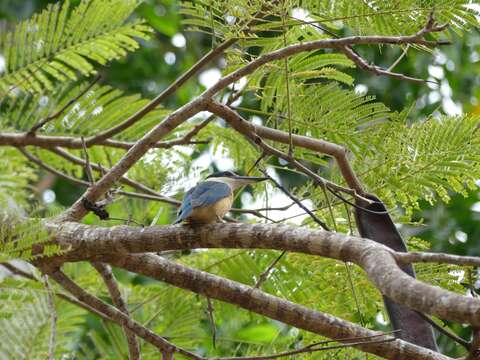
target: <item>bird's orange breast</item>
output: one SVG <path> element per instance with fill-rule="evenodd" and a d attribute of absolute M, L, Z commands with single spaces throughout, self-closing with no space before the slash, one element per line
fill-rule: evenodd
<path fill-rule="evenodd" d="M 221 199 L 215 203 L 204 207 L 200 207 L 194 208 L 190 215 L 189 214 L 188 220 L 195 223 L 214 223 L 218 221 L 218 219 L 222 219 L 225 215 L 231 208 L 233 201 L 233 194 Z"/>

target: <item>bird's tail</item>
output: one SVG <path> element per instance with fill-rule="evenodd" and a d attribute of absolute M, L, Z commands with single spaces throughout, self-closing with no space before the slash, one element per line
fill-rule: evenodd
<path fill-rule="evenodd" d="M 181 212 L 180 211 L 177 215 L 177 217 L 173 224 L 177 224 L 181 223 L 184 219 L 184 215 L 183 217 L 184 214 Z"/>

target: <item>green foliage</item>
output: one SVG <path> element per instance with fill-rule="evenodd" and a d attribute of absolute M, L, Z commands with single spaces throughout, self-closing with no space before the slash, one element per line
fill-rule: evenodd
<path fill-rule="evenodd" d="M 211 139 L 211 148 L 213 153 L 218 153 L 227 158 L 233 159 L 235 168 L 246 172 L 248 169 L 260 155 L 260 154 L 253 144 L 251 143 L 243 137 L 239 137 L 237 132 L 230 128 L 223 127 L 218 124 L 210 124 L 201 133 Z"/>
<path fill-rule="evenodd" d="M 476 12 L 468 0 L 404 0 L 400 2 L 384 1 L 374 1 L 364 2 L 347 0 L 331 2 L 326 0 L 322 1 L 312 1 L 308 0 L 297 3 L 312 13 L 320 22 L 330 24 L 337 20 L 341 21 L 356 34 L 360 35 L 373 34 L 391 35 L 410 34 L 421 29 L 426 23 L 430 12 L 435 8 L 435 17 L 438 23 L 450 23 L 457 32 L 464 31 L 471 26 L 475 26 L 479 23 L 475 17 Z"/>
<path fill-rule="evenodd" d="M 12 213 L 3 211 L 0 229 L 0 234 L 2 241 L 0 245 L 0 261 L 6 261 L 14 259 L 18 259 L 31 260 L 38 257 L 57 255 L 63 253 L 58 245 L 48 243 L 51 239 L 47 231 L 42 224 L 40 220 L 36 220 L 32 219 L 26 220 L 16 216 Z"/>
<path fill-rule="evenodd" d="M 414 208 L 418 208 L 418 199 L 425 199 L 432 203 L 439 198 L 447 202 L 450 198 L 449 191 L 466 194 L 466 189 L 476 189 L 475 181 L 480 176 L 479 159 L 479 151 L 480 143 L 477 131 L 479 120 L 477 116 L 464 116 L 462 117 L 443 117 L 439 119 L 432 118 L 420 123 L 409 126 L 400 122 L 392 122 L 379 126 L 368 134 L 368 141 L 375 151 L 372 155 L 364 156 L 361 162 L 356 160 L 355 164 L 362 179 L 372 191 L 379 193 L 383 199 L 391 204 L 399 203 L 406 209 L 409 216 Z"/>
<path fill-rule="evenodd" d="M 32 95 L 24 93 L 4 98 L 0 110 L 0 125 L 4 130 L 27 131 L 35 124 L 47 117 L 58 112 L 66 106 L 65 111 L 44 126 L 41 131 L 50 135 L 65 134 L 89 136 L 94 135 L 101 131 L 109 128 L 118 123 L 120 119 L 125 119 L 134 114 L 150 101 L 137 94 L 127 95 L 120 90 L 107 85 L 95 85 L 81 96 L 88 86 L 88 82 L 81 82 L 58 87 L 55 91 Z M 163 118 L 169 111 L 160 108 L 145 116 L 142 120 L 118 136 L 117 139 L 126 141 L 136 139 L 146 132 Z M 76 99 L 79 95 L 80 98 L 68 107 L 71 99 Z"/>
<path fill-rule="evenodd" d="M 63 81 L 77 79 L 79 75 L 89 75 L 95 72 L 93 63 L 104 64 L 111 60 L 125 56 L 127 52 L 138 48 L 138 44 L 135 38 L 146 38 L 151 30 L 139 21 L 128 24 L 124 23 L 138 4 L 137 0 L 83 0 L 76 8 L 71 7 L 69 1 L 50 5 L 42 12 L 25 21 L 18 24 L 13 31 L 5 33 L 0 39 L 0 50 L 4 55 L 6 62 L 5 72 L 0 79 L 0 91 L 8 92 L 13 88 L 18 88 L 30 92 L 40 92 L 46 89 L 51 90 L 55 87 L 53 81 Z"/>
<path fill-rule="evenodd" d="M 0 283 L 0 335 L 2 339 L 0 346 L 0 357 L 10 359 L 34 359 L 47 358 L 51 329 L 51 322 L 52 310 L 49 305 L 47 292 L 41 283 L 14 278 L 5 278 Z M 79 328 L 84 322 L 85 311 L 69 303 L 60 300 L 55 302 L 55 310 L 57 314 L 55 358 L 59 358 L 70 353 L 76 346 L 76 334 Z"/>
<path fill-rule="evenodd" d="M 296 101 L 292 103 L 292 123 L 297 128 L 299 133 L 317 138 L 324 139 L 344 146 L 357 155 L 362 157 L 371 151 L 368 137 L 379 121 L 388 122 L 390 115 L 390 110 L 383 104 L 375 101 L 375 97 L 361 95 L 351 90 L 344 89 L 334 82 L 326 84 L 308 84 L 301 87 L 301 91 L 297 94 Z M 281 125 L 284 130 L 287 124 L 284 120 Z"/>
<path fill-rule="evenodd" d="M 127 52 L 138 48 L 137 39 L 146 39 L 151 31 L 141 20 L 128 22 L 136 8 L 162 35 L 154 40 L 176 55 L 177 62 L 168 75 L 187 67 L 207 48 L 227 39 L 239 39 L 235 46 L 227 53 L 226 74 L 258 56 L 292 44 L 332 37 L 320 28 L 344 34 L 412 34 L 424 25 L 433 5 L 438 22 L 449 21 L 458 34 L 477 22 L 467 1 L 293 1 L 272 2 L 245 0 L 231 2 L 220 0 L 184 2 L 181 12 L 193 34 L 187 47 L 198 46 L 184 57 L 167 42 L 178 32 L 178 16 L 161 15 L 159 4 L 149 0 L 137 8 L 137 0 L 81 0 L 75 8 L 67 2 L 54 4 L 0 37 L 0 52 L 6 59 L 6 70 L 0 78 L 0 131 L 22 133 L 78 97 L 89 84 L 84 78 L 111 60 L 124 58 Z M 296 55 L 284 60 L 269 63 L 247 78 L 248 86 L 238 108 L 246 118 L 254 113 L 263 124 L 286 131 L 290 112 L 293 132 L 341 144 L 351 151 L 349 158 L 364 185 L 392 207 L 399 206 L 400 211 L 391 211 L 394 218 L 408 221 L 420 201 L 449 200 L 451 193 L 465 194 L 480 176 L 479 159 L 478 116 L 414 118 L 408 109 L 398 114 L 372 95 L 360 94 L 352 88 L 358 75 L 351 60 L 339 53 L 324 50 Z M 116 275 L 134 318 L 175 343 L 206 356 L 260 355 L 304 346 L 324 339 L 218 301 L 213 301 L 217 343 L 214 348 L 206 298 L 119 270 Z M 381 296 L 358 267 L 302 254 L 287 254 L 280 260 L 261 287 L 270 294 L 377 329 L 384 329 L 376 317 L 384 312 Z M 211 122 L 195 139 L 211 139 L 208 145 L 152 150 L 128 172 L 128 176 L 164 194 L 179 197 L 185 192 L 181 179 L 196 178 L 209 170 L 204 165 L 200 168 L 194 162 L 206 154 L 232 160 L 235 168 L 247 172 L 260 155 L 259 149 L 221 122 Z M 43 287 L 8 277 L 0 285 L 1 336 L 7 340 L 0 347 L 0 357 L 16 358 L 26 353 L 31 358 L 46 358 L 50 316 Z M 95 85 L 38 132 L 46 135 L 91 136 L 116 125 L 144 107 L 151 99 L 108 85 Z M 114 359 L 126 357 L 127 349 L 121 328 L 57 299 L 56 305 L 59 316 L 57 357 L 68 356 L 89 359 Z M 252 286 L 278 255 L 277 251 L 203 250 L 168 255 L 185 264 Z M 350 216 L 343 204 L 274 158 L 263 164 L 276 169 L 284 184 L 293 178 L 293 191 L 299 198 L 311 200 L 319 217 L 340 232 L 354 232 Z M 29 164 L 16 149 L 0 148 L 0 156 L 10 161 L 0 162 L 0 198 L 5 207 L 28 208 L 30 186 L 40 172 Z M 41 244 L 49 255 L 61 250 L 46 243 L 49 238 L 39 221 L 11 223 L 0 228 L 2 239 L 0 260 L 31 259 L 32 245 Z M 171 222 L 175 208 L 161 203 L 118 197 L 108 208 L 113 217 L 132 218 L 146 226 Z M 458 292 L 466 291 L 461 267 L 423 265 L 416 267 L 419 279 Z M 109 296 L 97 273 L 86 264 L 66 264 L 63 268 L 81 287 L 109 302 Z M 326 178 L 343 183 L 336 164 L 327 156 L 296 147 L 293 155 Z M 159 107 L 129 129 L 115 136 L 115 140 L 135 142 L 171 112 Z M 67 174 L 85 180 L 85 170 L 44 149 L 28 150 L 46 163 Z M 125 153 L 125 149 L 96 146 L 88 149 L 90 160 L 106 168 L 114 165 Z M 359 351 L 349 349 L 304 356 L 317 359 L 360 359 Z M 165 75 L 156 72 L 159 49 L 148 43 L 155 57 L 141 66 L 143 78 L 154 79 Z M 187 134 L 197 122 L 195 118 L 171 132 L 164 140 L 172 140 Z M 158 359 L 158 349 L 141 342 L 143 359 Z M 200 89 L 193 83 L 191 92 L 178 91 L 179 102 L 166 103 L 172 109 Z M 299 7 L 307 12 L 305 21 L 319 23 L 311 26 L 292 17 Z M 409 245 L 412 250 L 425 250 L 429 245 L 418 239 L 410 239 Z M 269 17 L 245 26 L 267 4 Z M 84 221 L 90 224 L 117 225 L 119 221 L 101 222 L 91 213 Z M 272 187 L 255 187 L 256 199 L 267 198 Z M 82 150 L 67 150 L 78 158 L 86 158 Z M 318 226 L 308 217 L 303 226 Z M 168 9 L 175 8 L 175 2 L 162 2 Z M 286 152 L 287 145 L 271 144 Z M 147 86 L 136 79 L 136 88 Z M 212 34 L 212 38 L 201 37 L 198 33 Z M 241 196 L 235 203 L 242 207 Z M 32 329 L 24 329 L 27 320 Z"/>
<path fill-rule="evenodd" d="M 1 293 L 8 289 L 8 298 L 2 298 L 2 307 L 10 310 L 10 316 L 0 319 L 2 343 L 0 353 L 4 358 L 18 358 L 22 359 L 33 358 L 43 353 L 46 357 L 46 353 L 45 344 L 48 344 L 48 337 L 42 339 L 42 332 L 48 335 L 49 313 L 46 295 L 29 289 L 15 290 L 1 287 Z M 23 298 L 19 301 L 18 296 Z M 19 294 L 24 291 L 26 294 Z M 16 304 L 13 311 L 14 303 Z"/>
<path fill-rule="evenodd" d="M 285 27 L 305 27 L 305 20 L 295 18 L 291 11 L 295 9 L 301 9 L 308 14 L 307 24 L 312 22 L 325 28 L 338 31 L 338 25 L 342 24 L 355 34 L 362 35 L 378 34 L 385 35 L 398 35 L 411 34 L 419 30 L 426 24 L 429 15 L 434 7 L 436 19 L 440 23 L 450 23 L 456 32 L 460 32 L 478 24 L 475 7 L 467 0 L 457 0 L 453 1 L 445 0 L 408 0 L 399 2 L 383 1 L 372 1 L 366 2 L 342 0 L 333 2 L 326 0 L 322 1 L 312 0 L 303 1 L 291 0 L 268 4 L 269 17 L 249 26 L 245 26 L 266 4 L 262 1 L 244 1 L 232 3 L 219 0 L 209 1 L 184 1 L 182 12 L 188 18 L 182 22 L 189 26 L 191 31 L 201 31 L 210 34 L 217 39 L 228 39 L 233 38 L 252 39 L 259 44 L 266 31 L 267 37 L 276 36 L 281 37 L 281 29 Z"/>
<path fill-rule="evenodd" d="M 336 53 L 324 53 L 316 52 L 312 54 L 308 53 L 300 53 L 289 58 L 288 63 L 288 78 L 285 74 L 285 63 L 283 60 L 270 63 L 251 76 L 251 88 L 257 90 L 257 94 L 261 99 L 261 109 L 265 111 L 273 109 L 277 111 L 285 111 L 288 103 L 288 98 L 302 97 L 303 88 L 308 85 L 312 85 L 313 81 L 331 80 L 348 85 L 353 85 L 353 78 L 349 75 L 337 69 L 336 67 L 354 67 L 353 62 L 344 55 Z M 287 44 L 313 39 L 320 36 L 314 33 L 316 31 L 301 28 L 299 29 L 295 28 L 286 33 Z M 264 47 L 264 52 L 269 52 L 275 50 L 284 46 L 284 42 L 277 39 L 277 41 L 271 41 L 269 46 Z M 287 93 L 287 80 L 289 85 L 289 93 Z"/>
<path fill-rule="evenodd" d="M 30 183 L 37 179 L 36 175 L 24 157 L 15 149 L 6 147 L 2 147 L 0 150 L 0 158 L 4 159 L 8 159 L 8 161 L 0 161 L 0 207 L 10 209 L 17 213 L 21 212 L 20 208 L 26 206 L 32 198 Z"/>

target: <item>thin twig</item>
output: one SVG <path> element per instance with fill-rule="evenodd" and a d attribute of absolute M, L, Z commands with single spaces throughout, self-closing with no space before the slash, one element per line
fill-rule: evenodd
<path fill-rule="evenodd" d="M 387 71 L 391 72 L 400 62 L 406 55 L 410 47 L 410 44 L 407 44 L 405 48 L 403 50 L 399 57 L 388 67 Z"/>
<path fill-rule="evenodd" d="M 67 102 L 63 107 L 53 114 L 45 118 L 34 125 L 28 130 L 27 134 L 32 135 L 43 126 L 50 121 L 55 119 L 59 117 L 66 109 L 72 105 L 88 92 L 101 78 L 101 75 L 98 75 L 87 87 L 76 96 Z"/>
<path fill-rule="evenodd" d="M 42 168 L 51 173 L 55 175 L 65 179 L 75 184 L 85 187 L 92 186 L 89 182 L 73 177 L 54 168 L 50 166 L 37 157 L 27 151 L 21 147 L 16 148 L 28 159 Z M 129 197 L 139 198 L 141 199 L 159 201 L 163 202 L 172 203 L 175 205 L 179 205 L 178 201 L 159 195 L 144 194 L 140 193 L 124 191 L 120 190 L 117 194 Z"/>
<path fill-rule="evenodd" d="M 214 316 L 214 308 L 212 302 L 212 300 L 208 297 L 206 297 L 207 303 L 207 313 L 209 320 L 212 333 L 212 341 L 213 347 L 215 350 L 216 346 L 216 328 Z"/>
<path fill-rule="evenodd" d="M 352 294 L 354 298 L 361 325 L 365 327 L 365 320 L 362 312 L 360 307 L 360 303 L 358 299 L 358 298 L 351 274 L 351 265 L 349 262 L 345 262 L 345 265 L 347 272 L 348 279 L 352 290 Z M 345 210 L 347 215 L 347 220 L 349 225 L 350 235 L 353 235 L 353 227 L 350 214 L 350 210 L 348 206 L 344 203 Z M 330 203 L 329 201 L 330 206 L 332 206 Z"/>
<path fill-rule="evenodd" d="M 396 338 L 392 337 L 391 338 L 375 340 L 363 341 L 327 346 L 318 346 L 320 343 L 309 345 L 305 347 L 295 350 L 269 355 L 260 356 L 232 357 L 214 358 L 211 360 L 266 360 L 295 355 L 303 353 L 310 353 L 320 351 L 325 351 L 329 350 L 346 348 L 360 345 L 365 344 L 370 344 L 391 342 L 396 340 Z"/>
<path fill-rule="evenodd" d="M 280 184 L 267 173 L 264 169 L 260 169 L 261 172 L 273 182 L 278 189 L 279 189 L 292 200 L 300 207 L 319 225 L 324 229 L 328 231 L 329 231 L 329 227 L 322 221 L 311 211 L 304 205 L 303 204 L 300 199 L 299 199 Z"/>
<path fill-rule="evenodd" d="M 90 183 L 86 181 L 79 179 L 75 178 L 56 169 L 55 169 L 44 162 L 26 150 L 22 147 L 18 147 L 17 149 L 29 160 L 36 164 L 42 168 L 53 174 L 63 178 L 73 183 L 87 187 L 90 186 Z"/>
<path fill-rule="evenodd" d="M 150 197 L 144 197 L 147 199 L 161 201 L 178 206 L 181 202 L 175 199 L 164 196 L 152 189 L 144 185 L 125 176 L 124 176 L 119 179 L 120 182 L 146 194 L 150 195 Z M 86 161 L 62 149 L 56 147 L 49 150 L 52 152 L 75 164 L 82 166 L 86 166 Z M 90 163 L 92 169 L 101 173 L 108 172 L 110 169 L 102 167 L 101 164 L 94 163 Z"/>
<path fill-rule="evenodd" d="M 83 148 L 83 150 L 85 158 L 85 170 L 90 184 L 92 187 L 95 183 L 95 179 L 94 179 L 91 167 L 88 153 L 84 137 L 82 136 L 81 135 L 81 140 Z"/>
<path fill-rule="evenodd" d="M 345 55 L 362 69 L 371 72 L 376 75 L 383 75 L 393 77 L 401 80 L 405 80 L 417 83 L 433 82 L 434 81 L 411 77 L 400 73 L 393 72 L 389 70 L 385 70 L 374 64 L 370 64 L 349 46 L 344 46 L 341 50 Z"/>
<path fill-rule="evenodd" d="M 142 338 L 158 348 L 160 351 L 171 352 L 176 352 L 192 359 L 201 359 L 200 357 L 192 353 L 178 347 L 146 328 L 136 321 L 121 311 L 90 294 L 83 289 L 61 271 L 57 270 L 52 272 L 50 276 L 65 289 L 81 301 L 109 316 L 112 320 L 121 325 L 127 327 L 138 336 Z"/>
<path fill-rule="evenodd" d="M 293 156 L 293 152 L 292 129 L 292 119 L 290 91 L 289 78 L 289 73 L 288 58 L 284 58 L 284 67 L 286 87 L 287 107 L 288 124 L 289 142 L 289 147 L 288 152 L 289 156 Z M 287 45 L 286 33 L 285 22 L 285 18 L 287 15 L 287 8 L 284 9 L 284 14 L 282 14 L 283 38 L 284 47 L 288 46 Z M 285 0 L 283 0 L 283 5 L 285 8 Z"/>
<path fill-rule="evenodd" d="M 362 312 L 361 312 L 359 303 L 351 273 L 351 269 L 350 268 L 351 264 L 347 262 L 344 262 L 345 270 L 346 270 L 347 278 L 352 294 L 356 307 L 357 312 L 359 316 L 360 322 L 363 327 L 365 324 Z M 335 232 L 338 232 L 337 224 L 336 221 L 332 205 L 329 198 L 326 185 L 321 186 L 326 201 L 328 209 Z M 344 204 L 347 212 L 348 212 L 348 208 L 345 202 Z M 349 222 L 350 228 L 351 233 L 352 231 L 352 226 Z"/>
<path fill-rule="evenodd" d="M 407 253 L 397 252 L 394 254 L 396 261 L 402 264 L 415 263 L 439 263 L 456 265 L 465 266 L 473 266 L 480 267 L 480 257 L 472 256 L 464 256 L 454 255 L 442 253 L 420 252 L 411 252 Z"/>
<path fill-rule="evenodd" d="M 120 290 L 114 275 L 111 270 L 110 266 L 99 262 L 93 262 L 92 266 L 98 271 L 107 287 L 109 293 L 115 306 L 121 311 L 128 316 L 130 316 L 127 306 L 121 295 Z M 127 343 L 129 354 L 129 360 L 136 360 L 140 359 L 140 350 L 139 345 L 135 337 L 135 334 L 130 331 L 126 326 L 123 326 L 125 336 Z"/>
<path fill-rule="evenodd" d="M 421 312 L 417 312 L 417 314 L 427 322 L 438 331 L 443 334 L 450 338 L 468 350 L 470 349 L 470 343 L 447 329 L 441 326 L 437 323 L 429 316 Z"/>
<path fill-rule="evenodd" d="M 49 306 L 51 317 L 51 327 L 49 343 L 48 354 L 48 360 L 54 360 L 55 358 L 56 339 L 57 325 L 57 314 L 53 296 L 52 290 L 48 281 L 48 276 L 45 274 L 43 278 L 45 287 L 47 291 L 48 306 Z"/>
<path fill-rule="evenodd" d="M 30 280 L 37 281 L 38 281 L 38 279 L 30 273 L 23 270 L 10 263 L 6 262 L 2 262 L 0 265 L 4 267 L 12 273 L 16 275 L 21 276 Z"/>
<path fill-rule="evenodd" d="M 272 270 L 281 259 L 286 253 L 286 250 L 283 250 L 280 255 L 275 259 L 271 263 L 260 275 L 257 281 L 253 287 L 258 288 L 265 282 L 269 275 Z"/>

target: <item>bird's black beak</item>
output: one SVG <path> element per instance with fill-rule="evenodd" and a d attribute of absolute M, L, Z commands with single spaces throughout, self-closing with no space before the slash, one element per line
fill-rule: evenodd
<path fill-rule="evenodd" d="M 235 179 L 248 181 L 251 182 L 257 182 L 264 181 L 270 179 L 267 177 L 260 177 L 242 176 L 236 176 Z"/>

